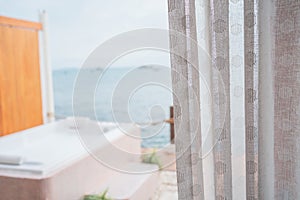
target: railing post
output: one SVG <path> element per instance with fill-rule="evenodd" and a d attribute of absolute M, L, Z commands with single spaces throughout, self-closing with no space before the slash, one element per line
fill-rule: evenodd
<path fill-rule="evenodd" d="M 174 128 L 174 117 L 173 119 L 174 115 L 174 111 L 173 106 L 170 106 L 170 143 L 173 144 L 174 144 L 175 131 Z"/>

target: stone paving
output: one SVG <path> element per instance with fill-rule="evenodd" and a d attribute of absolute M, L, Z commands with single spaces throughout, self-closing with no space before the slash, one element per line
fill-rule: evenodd
<path fill-rule="evenodd" d="M 177 191 L 177 187 L 176 172 L 174 171 L 160 171 L 160 179 L 158 182 L 159 185 L 152 200 L 177 200 L 178 198 Z"/>
<path fill-rule="evenodd" d="M 171 145 L 166 148 L 162 149 L 152 149 L 150 148 L 146 149 L 142 149 L 143 154 L 144 153 L 150 153 L 154 151 L 156 152 L 156 155 L 160 161 L 162 168 L 159 175 L 158 186 L 156 191 L 151 200 L 176 200 L 178 199 L 177 190 L 176 167 L 175 159 L 175 145 Z"/>

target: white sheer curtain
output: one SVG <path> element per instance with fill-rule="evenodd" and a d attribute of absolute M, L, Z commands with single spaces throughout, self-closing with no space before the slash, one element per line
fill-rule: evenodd
<path fill-rule="evenodd" d="M 242 199 L 300 199 L 300 117 L 300 0 L 209 0 L 169 0 L 170 44 L 175 113 L 175 139 L 177 158 L 177 171 L 179 195 L 179 199 L 215 199 L 219 200 Z"/>

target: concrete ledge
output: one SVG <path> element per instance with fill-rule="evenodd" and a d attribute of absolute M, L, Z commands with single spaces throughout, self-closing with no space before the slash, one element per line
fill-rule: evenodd
<path fill-rule="evenodd" d="M 150 164 L 136 163 L 129 166 L 131 171 L 137 167 L 139 172 L 145 169 L 145 171 L 154 171 L 150 173 L 140 174 L 134 174 L 120 173 L 112 177 L 106 184 L 102 185 L 100 193 L 107 189 L 108 189 L 108 196 L 114 199 L 119 200 L 147 200 L 151 199 L 154 195 L 158 185 L 157 183 L 159 180 L 159 175 L 158 166 Z"/>

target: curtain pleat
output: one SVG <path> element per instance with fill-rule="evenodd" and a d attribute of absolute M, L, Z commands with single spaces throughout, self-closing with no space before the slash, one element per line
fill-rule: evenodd
<path fill-rule="evenodd" d="M 212 149 L 214 144 L 212 131 L 211 121 L 212 117 L 211 98 L 210 92 L 211 90 L 211 72 L 210 45 L 210 41 L 206 39 L 210 37 L 210 10 L 209 1 L 205 0 L 201 1 L 196 1 L 196 13 L 197 35 L 197 39 L 199 46 L 198 50 L 199 62 L 199 67 L 201 75 L 200 80 L 201 115 L 202 141 L 203 169 L 204 191 L 204 199 L 210 196 L 210 200 L 215 200 L 214 171 L 214 162 Z"/>
<path fill-rule="evenodd" d="M 201 143 L 200 108 L 199 73 L 198 64 L 197 41 L 195 19 L 195 0 L 170 0 L 168 5 L 169 11 L 169 26 L 172 31 L 170 34 L 170 46 L 171 54 L 172 76 L 173 95 L 174 103 L 175 136 L 177 174 L 178 190 L 179 191 L 178 198 L 183 200 L 190 199 L 204 199 Z"/>
<path fill-rule="evenodd" d="M 273 59 L 274 81 L 274 139 L 275 179 L 274 187 L 275 195 L 275 199 L 289 199 L 294 200 L 300 198 L 299 193 L 299 162 L 300 122 L 299 118 L 300 112 L 299 108 L 300 104 L 300 82 L 299 78 L 300 66 L 299 58 L 300 54 L 300 4 L 299 0 L 289 0 L 285 1 L 279 0 L 275 0 L 275 13 L 273 26 L 274 40 L 274 55 Z"/>
<path fill-rule="evenodd" d="M 212 84 L 211 88 L 212 98 L 212 111 L 213 115 L 212 120 L 213 134 L 215 143 L 213 151 L 214 157 L 214 163 L 215 195 L 216 199 L 232 199 L 232 178 L 231 155 L 231 140 L 230 117 L 230 97 L 229 54 L 229 2 L 225 0 L 210 0 L 211 32 L 211 49 L 212 71 Z"/>
<path fill-rule="evenodd" d="M 269 1 L 259 0 L 258 12 L 257 19 L 258 17 L 259 35 L 259 57 L 258 61 L 259 65 L 259 84 L 258 99 L 259 107 L 258 111 L 259 115 L 258 124 L 258 159 L 259 167 L 258 165 L 259 174 L 258 178 L 259 190 L 259 199 L 274 199 L 274 103 L 273 80 L 272 58 L 273 52 L 272 53 L 273 43 L 273 27 L 272 29 L 273 20 L 274 6 L 273 1 Z"/>
<path fill-rule="evenodd" d="M 259 57 L 258 46 L 258 33 L 257 12 L 257 8 L 258 4 L 256 0 L 244 0 L 244 47 L 245 55 L 244 53 L 245 65 L 245 82 L 244 86 L 245 94 L 245 142 L 246 149 L 245 151 L 246 157 L 246 193 L 247 199 L 258 199 L 258 132 L 258 67 L 258 62 Z"/>

